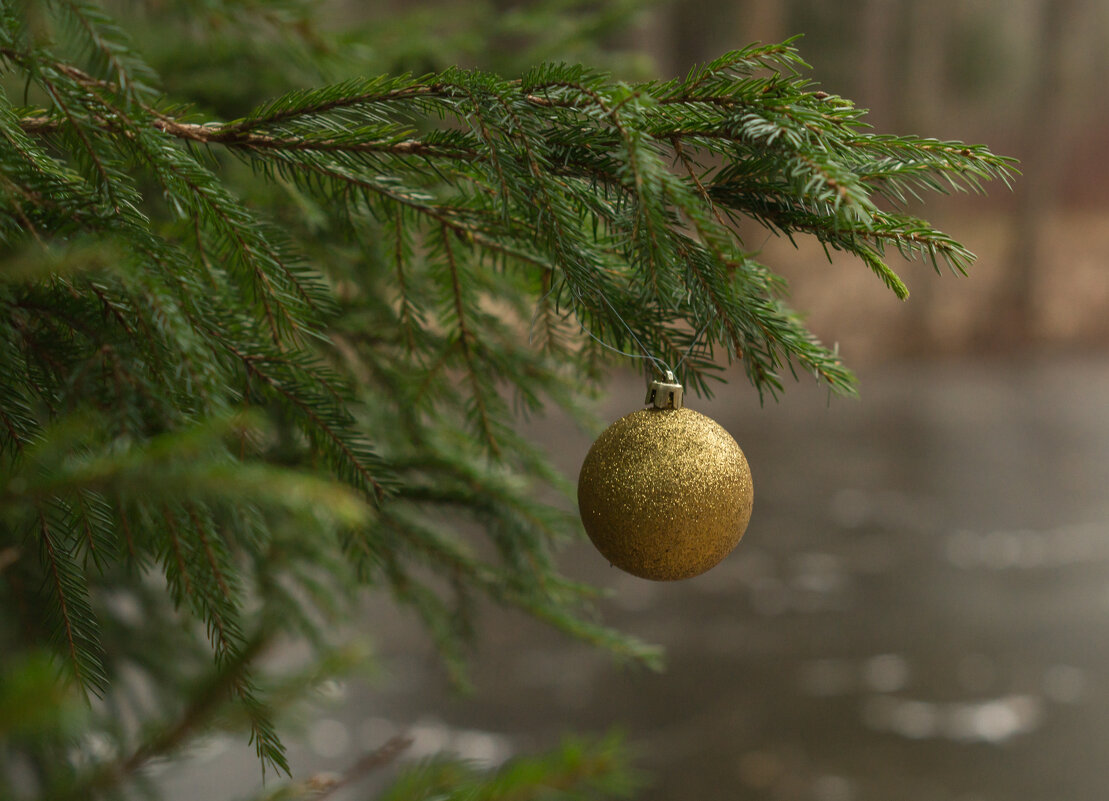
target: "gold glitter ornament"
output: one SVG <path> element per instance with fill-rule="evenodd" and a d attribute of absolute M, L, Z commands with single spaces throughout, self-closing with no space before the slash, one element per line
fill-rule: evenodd
<path fill-rule="evenodd" d="M 668 372 L 666 382 L 653 381 L 646 400 L 650 406 L 617 420 L 599 436 L 586 456 L 579 475 L 578 504 L 584 527 L 595 546 L 613 565 L 641 578 L 664 581 L 695 577 L 716 565 L 737 545 L 750 520 L 753 498 L 751 473 L 744 454 L 729 433 L 712 419 L 682 406 L 682 389 Z"/>

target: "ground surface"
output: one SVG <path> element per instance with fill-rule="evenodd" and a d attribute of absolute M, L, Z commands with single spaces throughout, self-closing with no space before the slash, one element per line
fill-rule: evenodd
<path fill-rule="evenodd" d="M 422 637 L 382 605 L 367 613 L 386 671 L 376 688 L 336 688 L 337 704 L 323 709 L 293 750 L 302 773 L 339 768 L 400 729 L 416 735 L 415 756 L 448 747 L 476 759 L 493 761 L 554 742 L 562 732 L 624 730 L 654 779 L 644 801 L 786 800 L 821 801 L 1103 801 L 1109 794 L 1109 543 L 1109 358 L 1057 360 L 1044 357 L 997 364 L 935 363 L 863 374 L 861 401 L 832 400 L 802 385 L 790 388 L 783 403 L 762 408 L 739 381 L 711 403 L 689 402 L 729 428 L 748 454 L 756 488 L 755 516 L 737 551 L 704 577 L 676 584 L 656 584 L 621 575 L 586 545 L 567 554 L 572 573 L 614 588 L 606 619 L 669 650 L 669 671 L 660 675 L 614 667 L 609 659 L 517 616 L 490 612 L 475 667 L 476 695 L 452 698 Z M 257 781 L 250 760 L 216 742 L 187 765 L 162 776 L 176 798 L 225 798 Z M 535 436 L 558 446 L 559 463 L 573 474 L 589 440 L 551 421 L 534 425 Z M 614 418 L 637 406 L 642 394 L 637 378 L 615 381 L 607 413 Z"/>

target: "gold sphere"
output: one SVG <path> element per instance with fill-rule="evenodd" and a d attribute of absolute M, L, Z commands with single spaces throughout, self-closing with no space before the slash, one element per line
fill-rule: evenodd
<path fill-rule="evenodd" d="M 738 444 L 724 428 L 711 419 L 688 408 L 668 409 L 647 408 L 631 413 L 613 423 L 595 441 L 583 462 L 578 481 L 578 504 L 583 524 L 594 545 L 612 564 L 636 576 L 654 580 L 676 580 L 699 575 L 719 563 L 737 545 L 746 528 L 752 512 L 753 490 L 750 468 Z"/>

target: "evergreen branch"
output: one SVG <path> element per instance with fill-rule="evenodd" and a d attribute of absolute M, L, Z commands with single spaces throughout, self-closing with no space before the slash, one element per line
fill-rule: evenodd
<path fill-rule="evenodd" d="M 405 266 L 406 258 L 406 247 L 405 230 L 402 207 L 398 204 L 395 208 L 394 225 L 391 232 L 393 237 L 393 255 L 398 291 L 400 298 L 400 325 L 405 333 L 406 341 L 406 346 L 410 352 L 415 349 L 415 331 L 417 326 L 416 313 L 410 298 L 409 289 Z"/>
<path fill-rule="evenodd" d="M 442 570 L 460 574 L 497 602 L 519 608 L 575 638 L 598 646 L 621 657 L 642 663 L 654 669 L 661 668 L 661 651 L 638 640 L 568 613 L 564 604 L 547 595 L 548 588 L 542 582 L 543 573 L 532 574 L 532 582 L 514 570 L 499 570 L 476 559 L 465 549 L 398 507 L 392 504 L 381 508 L 382 522 L 418 549 L 434 564 L 438 564 Z M 425 592 L 408 579 L 400 585 L 403 593 Z M 426 621 L 438 629 L 443 623 L 425 609 Z M 448 652 L 453 645 L 450 639 L 437 638 L 439 646 Z M 459 495 L 449 502 L 469 505 Z M 410 491 L 414 500 L 424 495 L 418 491 Z"/>
<path fill-rule="evenodd" d="M 25 442 L 15 424 L 13 417 L 8 414 L 7 410 L 0 406 L 0 420 L 2 420 L 7 433 L 7 442 L 14 446 L 17 453 L 22 453 L 25 445 Z"/>
<path fill-rule="evenodd" d="M 179 600 L 193 597 L 193 584 L 185 560 L 176 524 L 168 505 L 163 504 L 161 510 L 176 570 L 176 576 L 171 577 L 171 585 L 181 582 L 177 593 Z"/>
<path fill-rule="evenodd" d="M 260 631 L 247 642 L 234 659 L 229 661 L 204 684 L 177 718 L 157 731 L 130 753 L 114 761 L 99 765 L 56 796 L 52 801 L 66 801 L 90 798 L 112 792 L 154 759 L 171 755 L 181 748 L 224 707 L 229 693 L 270 641 L 270 635 Z"/>
<path fill-rule="evenodd" d="M 213 575 L 216 580 L 218 588 L 226 601 L 231 602 L 233 598 L 223 571 L 218 564 L 204 524 L 199 518 L 197 506 L 190 502 L 185 504 L 187 514 L 197 535 L 205 555 L 206 560 Z"/>
<path fill-rule="evenodd" d="M 848 173 L 834 171 L 830 163 L 809 155 L 793 154 L 794 166 L 785 169 L 803 195 L 811 195 L 813 202 L 828 204 L 833 213 L 845 199 L 852 208 L 866 197 L 858 193 L 858 180 L 872 180 L 874 176 L 861 175 L 857 180 Z M 578 97 L 582 100 L 564 103 L 580 110 L 595 105 L 608 118 L 617 134 L 631 149 L 627 151 L 631 178 L 626 184 L 610 173 L 606 177 L 625 189 L 634 192 L 643 185 L 644 174 L 637 166 L 641 149 L 635 146 L 634 139 L 618 113 L 587 80 L 580 82 L 562 80 L 543 83 L 532 81 L 523 89 L 529 98 L 561 92 L 560 99 Z M 729 141 L 742 141 L 736 137 L 752 136 L 770 143 L 788 140 L 793 147 L 802 143 L 792 127 L 784 128 L 767 115 L 772 112 L 799 126 L 811 135 L 817 133 L 817 125 L 810 119 L 793 115 L 790 105 L 761 105 L 762 111 L 739 117 L 741 129 L 730 133 L 708 130 L 679 130 L 673 132 L 672 144 L 677 149 L 683 136 L 723 136 Z M 253 142 L 259 145 L 279 145 L 293 149 L 314 147 L 314 139 L 278 138 L 221 125 L 200 126 L 167 121 L 163 116 L 157 123 L 161 129 L 202 141 Z M 337 180 L 381 193 L 396 201 L 404 202 L 456 230 L 474 230 L 474 226 L 458 221 L 457 209 L 447 206 L 438 211 L 433 205 L 418 201 L 414 195 L 401 196 L 376 183 L 365 180 L 352 173 L 341 173 L 329 166 L 316 163 L 289 162 L 296 169 L 306 168 Z M 433 94 L 466 99 L 478 119 L 478 127 L 487 145 L 487 152 L 499 177 L 500 192 L 503 197 L 506 190 L 505 172 L 479 108 L 481 102 L 467 84 L 440 79 L 435 85 Z M 647 266 L 657 263 L 655 255 L 665 250 L 658 232 L 658 209 L 648 197 L 640 194 L 636 206 L 646 237 L 644 250 Z M 738 103 L 736 95 L 705 94 L 705 75 L 695 78 L 697 91 L 680 92 L 674 89 L 665 99 L 672 104 L 683 98 L 691 103 L 730 104 Z M 904 295 L 904 286 L 873 253 L 860 251 L 858 255 L 900 295 Z M 358 106 L 362 99 L 373 101 L 369 94 L 351 98 L 348 106 L 335 97 L 332 104 L 304 107 L 305 113 L 323 114 L 338 108 L 350 109 Z M 538 181 L 537 164 L 528 136 L 517 133 L 521 138 L 526 162 L 541 191 L 543 183 Z M 514 129 L 522 132 L 520 121 L 503 95 L 491 87 L 489 92 L 513 122 Z M 771 81 L 743 87 L 749 90 L 757 88 L 759 97 L 780 92 L 782 88 Z M 359 147 L 358 142 L 315 137 L 323 147 Z M 425 142 L 418 148 L 412 146 L 413 139 L 390 145 L 410 152 L 421 151 L 425 156 L 431 153 Z M 638 95 L 631 91 L 619 104 L 626 105 Z M 382 147 L 382 142 L 362 142 L 368 148 Z M 556 235 L 552 240 L 558 244 L 567 241 L 565 235 Z M 819 106 L 827 98 L 810 92 Z M 468 148 L 463 154 L 470 155 L 478 152 Z M 815 117 L 826 118 L 827 114 L 820 112 Z M 719 217 L 719 211 L 712 207 L 713 214 Z M 396 93 L 389 98 L 396 99 L 402 96 Z M 556 213 L 551 216 L 557 223 L 558 217 Z M 703 225 L 699 230 L 706 235 Z"/>
<path fill-rule="evenodd" d="M 17 333 L 6 326 L 0 337 L 0 418 L 3 422 L 3 437 L 0 441 L 0 453 L 6 452 L 10 455 L 9 463 L 15 463 L 15 457 L 21 456 L 37 437 L 40 429 L 33 408 L 33 403 L 26 393 L 28 388 L 20 381 L 20 377 L 28 374 L 28 365 L 16 342 Z M 12 310 L 2 303 L 0 316 L 10 315 Z"/>
<path fill-rule="evenodd" d="M 57 605 L 57 613 L 62 625 L 63 640 L 74 680 L 83 692 L 101 695 L 107 692 L 109 684 L 101 657 L 101 645 L 96 620 L 89 606 L 84 578 L 61 540 L 65 533 L 56 532 L 42 507 L 36 507 L 35 514 L 43 559 L 48 575 L 48 583 L 52 589 L 51 598 Z"/>
<path fill-rule="evenodd" d="M 524 151 L 528 169 L 536 187 L 544 200 L 544 210 L 552 225 L 553 240 L 557 256 L 564 265 L 574 262 L 572 254 L 567 253 L 564 244 L 574 241 L 558 212 L 558 206 L 544 178 L 544 170 L 533 148 L 523 122 L 503 93 L 498 92 L 494 95 L 497 102 L 512 123 L 512 133 L 519 139 Z M 552 320 L 551 308 L 548 299 L 554 269 L 547 268 L 541 272 L 541 294 L 538 304 L 543 313 L 545 337 L 541 347 L 549 347 L 552 341 L 552 334 L 555 327 Z M 503 191 L 503 196 L 507 202 L 509 193 L 500 164 L 499 159 L 496 164 Z"/>
<path fill-rule="evenodd" d="M 58 563 L 59 557 L 49 528 L 44 515 L 40 509 L 38 516 L 41 537 L 48 558 L 50 574 L 58 602 L 71 664 L 75 678 L 80 685 L 84 685 L 84 679 L 81 667 L 81 661 L 78 657 L 76 639 L 74 633 L 74 624 L 71 618 L 70 610 Z"/>
<path fill-rule="evenodd" d="M 234 248 L 234 252 L 251 273 L 275 342 L 281 342 L 281 326 L 275 318 L 274 307 L 281 315 L 285 326 L 295 332 L 302 328 L 303 311 L 319 312 L 326 304 L 323 288 L 317 277 L 302 268 L 294 267 L 273 243 L 282 239 L 275 231 L 265 231 L 264 237 L 246 209 L 238 205 L 214 177 L 195 162 L 145 135 L 142 126 L 124 111 L 101 99 L 99 108 L 91 114 L 94 120 L 111 120 L 106 129 L 121 134 L 121 141 L 132 145 L 153 169 L 168 191 L 175 189 L 173 183 L 180 182 L 194 198 L 198 210 L 210 210 L 220 232 Z M 63 111 L 67 121 L 66 130 L 72 130 L 83 143 L 109 192 L 113 184 L 104 165 L 84 130 L 61 100 L 60 94 L 47 79 L 43 77 L 43 82 Z M 100 87 L 102 83 L 74 68 L 53 64 L 53 68 L 62 70 L 83 85 Z M 142 115 L 153 116 L 151 130 L 162 131 L 169 122 L 148 106 L 140 105 Z M 294 294 L 290 296 L 273 285 L 270 275 L 271 270 L 285 281 Z M 113 212 L 120 214 L 120 203 L 113 199 Z M 37 118 L 31 118 L 31 128 L 42 122 Z"/>
<path fill-rule="evenodd" d="M 311 292 L 284 261 L 270 242 L 263 236 L 249 211 L 237 204 L 215 178 L 205 171 L 196 162 L 181 155 L 171 148 L 160 148 L 155 145 L 140 150 L 164 182 L 167 190 L 172 190 L 172 183 L 178 180 L 195 200 L 198 212 L 208 210 L 232 252 L 251 274 L 256 288 L 255 297 L 260 300 L 273 341 L 280 346 L 282 342 L 282 328 L 274 315 L 275 306 L 291 332 L 299 332 L 304 325 L 301 312 L 295 309 L 300 299 L 311 311 L 317 307 Z M 270 276 L 270 266 L 284 274 L 298 297 L 281 297 Z"/>
<path fill-rule="evenodd" d="M 861 175 L 871 180 L 890 180 L 910 175 L 928 174 L 948 179 L 951 186 L 982 192 L 984 180 L 1000 179 L 1006 187 L 1011 187 L 1011 180 L 1016 171 L 1016 159 L 995 154 L 981 145 L 971 145 L 958 141 L 946 141 L 922 137 L 871 134 L 844 140 L 845 146 L 873 154 L 877 157 L 860 168 Z M 941 184 L 933 183 L 926 186 L 934 191 L 942 191 Z"/>
<path fill-rule="evenodd" d="M 636 90 L 628 91 L 623 99 L 615 104 L 610 104 L 592 87 L 579 83 L 561 80 L 535 84 L 528 87 L 529 91 L 543 93 L 553 89 L 568 90 L 579 93 L 598 108 L 609 120 L 622 141 L 627 158 L 626 164 L 631 176 L 631 190 L 636 197 L 636 222 L 631 239 L 636 240 L 641 226 L 646 229 L 648 275 L 657 292 L 659 277 L 659 263 L 666 255 L 661 243 L 662 239 L 658 229 L 665 226 L 656 194 L 659 187 L 652 186 L 646 177 L 645 165 L 640 163 L 645 159 L 656 161 L 657 157 L 651 154 L 648 146 L 641 144 L 639 130 L 631 131 L 625 125 L 619 112 L 620 107 L 633 101 L 638 94 Z"/>
<path fill-rule="evenodd" d="M 79 491 L 75 494 L 76 500 L 75 504 L 67 504 L 71 512 L 82 532 L 88 555 L 99 570 L 104 570 L 109 560 L 113 561 L 114 525 L 112 511 L 103 497 L 87 491 Z"/>
<path fill-rule="evenodd" d="M 63 99 L 61 94 L 57 87 L 49 80 L 42 78 L 43 85 L 68 122 L 68 127 L 78 138 L 100 178 L 102 190 L 108 195 L 112 210 L 116 215 L 121 214 L 122 210 L 121 204 L 115 193 L 115 186 L 119 183 L 113 180 L 101 156 L 97 151 L 84 127 L 78 124 L 75 118 L 74 113 Z"/>
<path fill-rule="evenodd" d="M 292 363 L 270 357 L 250 355 L 242 352 L 229 342 L 224 341 L 224 347 L 239 359 L 250 376 L 258 379 L 274 393 L 290 405 L 307 424 L 307 431 L 319 433 L 327 449 L 338 456 L 337 461 L 347 480 L 379 502 L 387 495 L 386 485 L 375 476 L 371 466 L 380 463 L 376 455 L 351 427 L 351 419 L 348 412 L 333 407 L 329 410 L 336 418 L 329 421 L 317 410 L 321 405 L 318 398 L 306 397 L 295 381 L 283 381 L 279 376 L 264 369 L 268 363 L 292 368 Z"/>
<path fill-rule="evenodd" d="M 715 320 L 721 320 L 730 340 L 730 351 L 742 359 L 744 354 L 743 339 L 739 334 L 719 296 L 711 292 L 711 286 L 705 279 L 704 275 L 696 268 L 694 260 L 690 260 L 690 265 L 702 287 L 708 290 L 713 306 Z M 675 153 L 701 196 L 706 203 L 721 229 L 727 229 L 726 224 L 708 192 L 696 174 L 692 163 L 683 150 L 680 138 L 675 137 L 672 141 Z M 701 222 L 698 214 L 689 214 L 702 240 L 713 252 L 715 259 L 718 263 L 729 264 L 733 260 L 725 255 L 718 243 L 717 232 L 709 232 Z M 691 210 L 690 206 L 686 206 L 688 215 Z"/>
<path fill-rule="evenodd" d="M 90 50 L 100 58 L 108 75 L 132 99 L 154 91 L 151 87 L 157 80 L 153 70 L 136 54 L 122 30 L 99 8 L 92 4 L 75 0 L 49 0 L 50 5 L 64 9 L 75 23 L 77 29 L 88 44 Z"/>
<path fill-rule="evenodd" d="M 450 273 L 454 307 L 458 329 L 458 342 L 462 351 L 471 385 L 472 396 L 477 409 L 481 432 L 490 451 L 494 456 L 500 456 L 500 448 L 494 433 L 486 402 L 486 391 L 476 368 L 471 340 L 473 335 L 467 325 L 458 265 L 454 256 L 446 226 L 440 228 L 443 250 Z"/>
<path fill-rule="evenodd" d="M 883 282 L 889 288 L 894 291 L 895 295 L 901 300 L 907 299 L 910 291 L 897 274 L 893 272 L 881 257 L 879 253 L 869 248 L 853 246 L 850 251 L 860 257 L 864 262 Z"/>
<path fill-rule="evenodd" d="M 175 513 L 166 505 L 162 505 L 162 513 L 173 551 L 176 568 L 184 582 L 184 594 L 179 585 L 177 590 L 180 601 L 187 601 L 206 623 L 218 665 L 240 663 L 245 648 L 249 648 L 238 622 L 240 605 L 227 586 L 223 571 L 217 563 L 208 537 L 195 504 L 185 504 L 185 518 L 192 526 L 214 585 L 203 573 L 190 575 L 187 564 L 196 558 L 192 552 L 193 546 L 178 527 Z M 251 741 L 263 765 L 270 764 L 279 771 L 288 774 L 289 770 L 285 749 L 274 729 L 269 710 L 257 696 L 257 692 L 245 668 L 232 675 L 227 687 L 240 702 L 249 724 Z M 166 572 L 171 586 L 178 584 L 179 577 L 171 571 Z"/>
<path fill-rule="evenodd" d="M 399 735 L 390 738 L 381 746 L 363 756 L 337 778 L 327 778 L 310 782 L 316 791 L 312 796 L 312 801 L 324 801 L 340 791 L 359 781 L 374 771 L 379 770 L 395 761 L 412 745 L 413 741 L 410 737 Z"/>
<path fill-rule="evenodd" d="M 225 702 L 228 692 L 242 682 L 252 663 L 270 643 L 271 634 L 260 629 L 254 636 L 243 644 L 233 659 L 229 660 L 196 696 L 192 702 L 175 722 L 154 736 L 119 763 L 118 773 L 130 775 L 154 758 L 169 754 L 184 744 L 194 731 L 212 717 Z M 118 775 L 114 775 L 112 783 L 118 783 Z"/>
<path fill-rule="evenodd" d="M 334 152 L 363 154 L 380 153 L 396 156 L 412 156 L 460 160 L 472 160 L 485 157 L 475 150 L 409 138 L 398 141 L 393 139 L 351 141 L 332 137 L 280 137 L 244 130 L 233 124 L 205 124 L 183 123 L 163 115 L 152 121 L 151 126 L 162 132 L 180 139 L 205 144 L 265 151 L 272 150 Z M 22 122 L 26 130 L 45 130 L 52 126 L 48 118 L 25 118 Z"/>
<path fill-rule="evenodd" d="M 464 239 L 493 252 L 546 269 L 553 269 L 553 265 L 541 256 L 528 251 L 525 247 L 516 245 L 514 232 L 506 235 L 500 229 L 489 232 L 480 226 L 470 223 L 464 214 L 465 210 L 450 205 L 430 203 L 418 196 L 391 189 L 377 180 L 367 177 L 362 177 L 324 166 L 310 163 L 293 163 L 288 166 L 298 171 L 320 176 L 379 196 L 399 205 L 413 210 L 434 224 L 447 227 Z M 490 220 L 489 227 L 500 228 Z"/>
<path fill-rule="evenodd" d="M 476 118 L 481 138 L 486 144 L 490 160 L 496 172 L 501 201 L 507 214 L 508 208 L 508 201 L 510 193 L 496 142 L 492 138 L 490 131 L 482 113 L 481 105 L 472 91 L 464 85 L 459 87 L 470 102 L 472 110 L 472 115 Z"/>
<path fill-rule="evenodd" d="M 396 79 L 383 78 L 351 82 L 341 86 L 296 93 L 277 99 L 255 111 L 251 115 L 228 125 L 229 131 L 244 132 L 301 117 L 322 115 L 335 110 L 353 108 L 364 105 L 401 101 L 414 98 L 433 97 L 441 93 L 442 87 L 436 84 L 427 85 L 404 76 Z M 356 85 L 361 91 L 350 92 Z"/>

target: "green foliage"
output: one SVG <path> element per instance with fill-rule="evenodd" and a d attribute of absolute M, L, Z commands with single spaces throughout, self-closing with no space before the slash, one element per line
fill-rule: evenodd
<path fill-rule="evenodd" d="M 336 65 L 373 63 L 356 45 L 317 30 L 305 2 L 115 3 L 124 25 L 94 1 L 0 4 L 0 249 L 0 609 L 0 735 L 0 795 L 86 797 L 125 793 L 151 760 L 166 757 L 214 725 L 245 727 L 264 765 L 289 770 L 274 715 L 303 689 L 350 665 L 325 632 L 340 626 L 362 586 L 380 588 L 421 619 L 460 684 L 479 598 L 516 608 L 626 659 L 658 665 L 655 649 L 597 623 L 590 603 L 597 592 L 560 574 L 555 552 L 580 529 L 563 505 L 539 502 L 544 487 L 568 492 L 565 479 L 512 426 L 513 417 L 555 405 L 577 417 L 615 349 L 675 367 L 683 383 L 707 393 L 722 363 L 740 361 L 756 391 L 777 395 L 785 372 L 807 372 L 837 391 L 851 391 L 852 375 L 784 303 L 784 281 L 757 260 L 738 231 L 747 222 L 855 255 L 901 298 L 908 292 L 885 258 L 889 250 L 964 272 L 973 256 L 961 245 L 903 209 L 923 192 L 969 190 L 1012 173 L 1012 163 L 977 145 L 871 134 L 850 102 L 816 89 L 789 43 L 733 51 L 677 80 L 628 83 L 584 67 L 553 63 L 527 68 L 519 79 L 445 65 L 428 74 L 351 77 Z M 490 777 L 451 761 L 431 763 L 406 776 L 385 797 L 591 798 L 625 789 L 608 749 L 568 748 L 547 761 L 518 762 Z M 509 14 L 498 34 L 531 40 L 529 52 L 557 52 L 631 14 L 632 6 L 546 2 L 531 15 Z M 300 677 L 273 675 L 258 658 L 290 637 L 310 644 L 323 667 Z M 142 55 L 134 44 L 159 26 L 181 24 L 180 41 Z M 533 42 L 542 24 L 570 9 L 577 21 Z M 90 736 L 110 743 L 109 756 L 72 757 Z M 283 92 L 258 104 L 258 90 Z"/>

